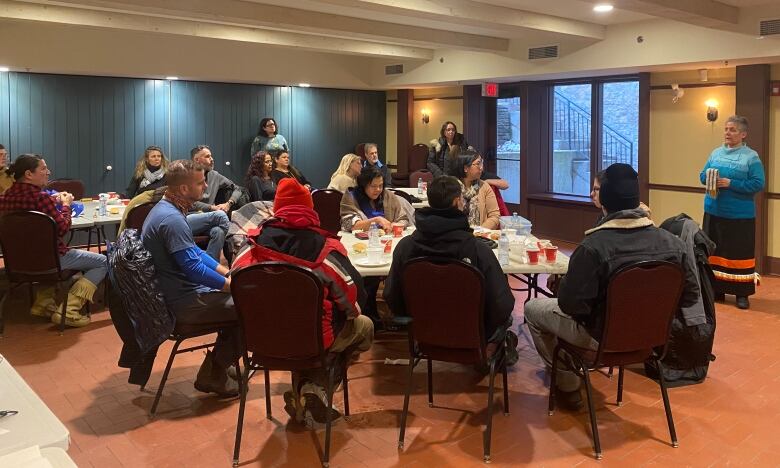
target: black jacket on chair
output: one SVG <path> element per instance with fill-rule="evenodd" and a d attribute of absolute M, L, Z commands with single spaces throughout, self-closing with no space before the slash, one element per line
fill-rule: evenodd
<path fill-rule="evenodd" d="M 649 260 L 665 260 L 681 265 L 685 273 L 685 285 L 681 298 L 681 307 L 689 306 L 696 303 L 699 297 L 699 288 L 696 275 L 687 260 L 686 247 L 680 239 L 667 231 L 655 227 L 645 211 L 638 209 L 613 212 L 603 218 L 595 228 L 586 231 L 586 237 L 571 256 L 567 273 L 562 280 L 558 293 L 558 304 L 563 313 L 571 316 L 585 327 L 594 338 L 598 339 L 602 336 L 605 314 L 607 284 L 615 271 L 629 264 Z"/>
<path fill-rule="evenodd" d="M 512 313 L 515 301 L 506 278 L 496 256 L 486 244 L 475 237 L 465 214 L 455 209 L 437 210 L 430 207 L 415 211 L 415 231 L 411 236 L 401 239 L 394 251 L 391 270 L 386 280 L 383 297 L 395 315 L 406 315 L 403 295 L 402 268 L 409 259 L 425 256 L 451 258 L 466 261 L 478 269 L 484 276 L 485 300 L 484 316 L 486 337 L 492 336 L 499 327 L 505 325 Z"/>

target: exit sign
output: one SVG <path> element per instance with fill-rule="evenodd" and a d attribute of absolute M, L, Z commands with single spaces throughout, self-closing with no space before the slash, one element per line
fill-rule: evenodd
<path fill-rule="evenodd" d="M 780 81 L 772 81 L 770 87 L 770 95 L 775 97 L 780 96 Z M 484 87 L 483 89 L 483 96 L 484 94 Z"/>
<path fill-rule="evenodd" d="M 499 88 L 497 83 L 482 83 L 482 97 L 498 97 Z"/>

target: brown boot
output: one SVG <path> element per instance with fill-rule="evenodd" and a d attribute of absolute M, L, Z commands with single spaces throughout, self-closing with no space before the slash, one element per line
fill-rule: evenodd
<path fill-rule="evenodd" d="M 55 294 L 56 290 L 54 286 L 47 286 L 36 289 L 35 299 L 30 311 L 31 315 L 42 317 L 48 319 L 59 310 L 55 300 Z"/>
<path fill-rule="evenodd" d="M 65 325 L 72 327 L 84 327 L 90 323 L 90 317 L 87 315 L 82 315 L 81 310 L 87 301 L 92 302 L 97 286 L 83 276 L 75 282 L 68 293 L 66 309 Z M 59 325 L 62 319 L 61 312 L 58 311 L 51 316 L 52 323 Z"/>
<path fill-rule="evenodd" d="M 206 356 L 198 372 L 194 386 L 199 391 L 206 393 L 215 393 L 223 397 L 234 397 L 239 395 L 238 381 L 231 377 L 229 371 L 230 366 L 226 367 L 221 366 L 214 358 L 213 352 L 207 351 Z M 236 371 L 233 371 L 234 376 Z"/>

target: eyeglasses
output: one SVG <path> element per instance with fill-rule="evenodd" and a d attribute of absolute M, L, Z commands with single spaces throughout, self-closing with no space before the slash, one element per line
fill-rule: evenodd
<path fill-rule="evenodd" d="M 272 122 L 265 125 L 267 126 L 264 127 L 268 128 L 266 127 L 273 127 L 271 126 L 275 127 L 276 125 L 276 124 Z"/>

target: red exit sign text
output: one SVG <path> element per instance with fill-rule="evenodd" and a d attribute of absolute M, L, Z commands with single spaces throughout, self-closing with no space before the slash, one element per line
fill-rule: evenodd
<path fill-rule="evenodd" d="M 498 97 L 499 92 L 499 88 L 497 83 L 482 83 L 482 97 Z"/>

